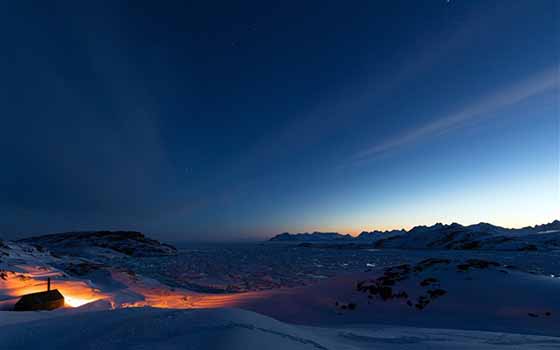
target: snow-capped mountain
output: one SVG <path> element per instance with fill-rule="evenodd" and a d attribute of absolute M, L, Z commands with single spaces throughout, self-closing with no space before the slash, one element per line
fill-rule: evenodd
<path fill-rule="evenodd" d="M 560 248 L 560 221 L 557 220 L 549 224 L 517 229 L 509 229 L 485 223 L 465 226 L 455 223 L 448 225 L 439 223 L 432 226 L 417 226 L 402 235 L 391 237 L 376 241 L 375 246 L 379 248 L 424 249 L 443 249 L 466 250 L 476 249 L 487 250 L 547 250 Z"/>
<path fill-rule="evenodd" d="M 486 223 L 482 223 L 466 226 L 454 223 L 448 225 L 440 223 L 430 226 L 417 226 L 408 231 L 402 230 L 362 232 L 358 237 L 336 233 L 323 233 L 319 232 L 294 234 L 284 233 L 273 237 L 270 241 L 295 242 L 328 242 L 343 243 L 372 244 L 377 248 L 422 249 L 443 249 L 466 250 L 475 249 L 498 250 L 541 250 L 560 249 L 560 221 L 556 220 L 550 223 L 517 229 L 510 229 Z"/>
<path fill-rule="evenodd" d="M 319 232 L 307 233 L 309 232 L 290 234 L 292 233 L 285 232 L 274 237 L 270 239 L 270 241 L 285 242 L 336 242 L 351 241 L 355 238 L 348 234 L 342 234 L 334 232 Z"/>
<path fill-rule="evenodd" d="M 385 239 L 390 237 L 399 236 L 407 232 L 403 229 L 404 230 L 397 230 L 383 231 L 375 230 L 370 232 L 366 231 L 361 232 L 358 236 L 356 240 L 366 242 L 371 242 L 376 241 L 380 239 Z"/>

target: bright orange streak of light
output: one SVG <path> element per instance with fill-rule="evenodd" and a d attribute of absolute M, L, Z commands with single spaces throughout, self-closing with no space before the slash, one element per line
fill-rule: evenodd
<path fill-rule="evenodd" d="M 142 307 L 146 306 L 162 308 L 175 308 L 184 309 L 193 307 L 191 299 L 195 293 L 187 291 L 172 289 L 155 281 L 150 281 L 150 285 L 140 280 L 137 280 L 129 274 L 121 272 L 113 271 L 112 274 L 113 279 L 127 286 L 129 291 L 136 295 L 141 296 L 142 300 L 133 301 L 121 303 L 116 307 Z"/>
<path fill-rule="evenodd" d="M 127 303 L 122 303 L 119 307 L 144 307 L 146 306 L 160 308 L 190 309 L 207 308 L 214 308 L 235 307 L 251 300 L 260 299 L 266 297 L 267 292 L 248 292 L 231 294 L 209 295 L 207 294 L 193 295 L 189 292 L 171 292 L 168 290 L 156 288 L 152 289 L 135 288 L 135 291 L 143 295 L 145 300 Z"/>
<path fill-rule="evenodd" d="M 268 295 L 269 292 L 251 292 L 231 294 L 206 294 L 178 289 L 172 289 L 155 281 L 151 281 L 150 285 L 134 279 L 125 273 L 113 272 L 112 278 L 128 286 L 129 290 L 139 295 L 143 296 L 143 300 L 126 303 L 121 303 L 119 307 L 142 307 L 146 306 L 162 308 L 176 308 L 180 309 L 193 308 L 207 308 L 234 307 L 239 305 L 246 301 L 262 298 Z"/>

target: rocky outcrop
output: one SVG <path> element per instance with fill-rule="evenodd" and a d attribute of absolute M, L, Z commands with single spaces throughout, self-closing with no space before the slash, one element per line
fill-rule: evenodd
<path fill-rule="evenodd" d="M 59 255 L 88 256 L 92 251 L 97 249 L 98 252 L 114 253 L 128 256 L 141 257 L 156 256 L 173 255 L 177 253 L 176 248 L 170 245 L 161 243 L 156 240 L 148 238 L 143 234 L 135 231 L 90 231 L 86 232 L 72 232 L 46 235 L 27 238 L 19 241 L 41 248 L 47 248 L 52 254 Z"/>

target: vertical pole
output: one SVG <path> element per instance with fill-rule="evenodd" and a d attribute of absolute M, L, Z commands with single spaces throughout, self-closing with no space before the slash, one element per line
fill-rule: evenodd
<path fill-rule="evenodd" d="M 47 281 L 48 283 L 47 288 L 48 286 L 47 291 L 50 291 L 51 283 L 50 277 L 49 276 Z"/>

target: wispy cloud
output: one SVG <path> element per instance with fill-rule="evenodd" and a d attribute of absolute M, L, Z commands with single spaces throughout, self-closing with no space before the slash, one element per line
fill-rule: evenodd
<path fill-rule="evenodd" d="M 479 99 L 472 104 L 468 105 L 456 112 L 436 119 L 431 122 L 379 143 L 374 144 L 354 154 L 352 158 L 353 162 L 361 162 L 371 158 L 378 157 L 396 149 L 408 145 L 413 144 L 467 125 L 471 122 L 489 117 L 491 112 L 507 106 L 512 105 L 532 96 L 537 95 L 560 85 L 559 70 L 560 67 L 556 66 L 552 68 L 530 77 L 512 86 L 495 91 Z"/>

